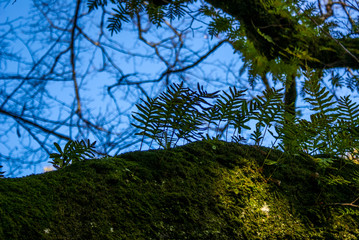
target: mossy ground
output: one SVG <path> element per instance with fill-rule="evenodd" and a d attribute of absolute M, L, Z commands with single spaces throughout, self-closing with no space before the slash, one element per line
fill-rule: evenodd
<path fill-rule="evenodd" d="M 359 234 L 359 208 L 349 206 L 333 205 L 333 203 L 350 203 L 358 197 L 359 179 L 359 166 L 338 160 L 329 168 L 323 168 L 311 159 L 296 157 L 284 157 L 283 153 L 265 148 L 214 141 L 203 141 L 189 144 L 175 149 L 126 153 L 114 158 L 97 159 L 76 163 L 62 170 L 14 179 L 0 179 L 0 239 L 155 239 L 356 239 Z"/>

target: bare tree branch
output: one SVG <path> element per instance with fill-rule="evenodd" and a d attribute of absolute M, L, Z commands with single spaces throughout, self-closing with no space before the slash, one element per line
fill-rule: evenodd
<path fill-rule="evenodd" d="M 81 102 L 80 98 L 79 89 L 77 81 L 76 71 L 75 60 L 75 36 L 77 27 L 77 23 L 79 12 L 81 1 L 82 0 L 77 0 L 76 5 L 76 7 L 73 22 L 73 26 L 71 30 L 71 37 L 70 46 L 71 56 L 70 58 L 72 70 L 72 77 L 74 85 L 75 94 L 76 96 L 77 106 L 76 113 L 80 115 L 80 117 L 82 113 L 81 110 Z"/>

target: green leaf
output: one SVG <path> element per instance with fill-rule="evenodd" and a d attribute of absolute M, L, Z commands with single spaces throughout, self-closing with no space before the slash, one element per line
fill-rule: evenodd
<path fill-rule="evenodd" d="M 56 148 L 60 154 L 63 154 L 62 150 L 58 143 L 54 142 L 54 144 Z"/>

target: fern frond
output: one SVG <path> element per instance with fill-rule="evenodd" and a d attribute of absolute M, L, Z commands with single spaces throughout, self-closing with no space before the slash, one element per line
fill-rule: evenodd
<path fill-rule="evenodd" d="M 206 127 L 202 128 L 202 130 L 207 130 L 206 136 L 207 135 L 209 134 L 209 130 L 211 129 L 211 125 L 215 125 L 216 130 L 218 125 L 217 122 L 220 118 L 219 111 L 219 106 L 217 105 L 213 105 L 205 111 L 204 111 L 202 116 L 203 120 L 206 124 Z"/>
<path fill-rule="evenodd" d="M 283 98 L 283 94 L 282 92 L 283 88 L 278 90 L 271 88 L 272 89 L 267 89 L 262 92 L 263 95 L 259 95 L 250 101 L 248 106 L 249 106 L 248 110 L 251 114 L 249 118 L 257 121 L 255 130 L 252 134 L 252 138 L 251 139 L 255 140 L 256 144 L 259 144 L 258 140 L 262 140 L 262 142 L 267 131 L 271 126 L 273 122 L 282 120 L 283 118 L 284 105 L 282 100 Z M 262 127 L 266 127 L 263 132 Z M 258 135 L 260 132 L 263 136 Z"/>
<path fill-rule="evenodd" d="M 222 91 L 223 95 L 220 95 L 215 104 L 214 110 L 215 108 L 218 112 L 216 117 L 218 121 L 216 132 L 216 136 L 217 135 L 221 136 L 225 130 L 226 130 L 231 126 L 236 125 L 235 121 L 240 109 L 242 109 L 242 105 L 245 100 L 243 97 L 246 90 L 242 90 L 240 91 L 235 88 L 237 87 L 230 87 L 229 89 L 229 93 Z M 220 131 L 220 127 L 222 122 L 225 122 L 225 127 Z M 238 127 L 238 123 L 237 121 L 237 125 Z"/>
<path fill-rule="evenodd" d="M 175 135 L 177 138 L 176 144 L 180 138 L 188 140 L 192 138 L 197 140 L 202 135 L 196 131 L 203 122 L 203 115 L 200 110 L 208 109 L 211 104 L 205 99 L 215 98 L 217 93 L 218 92 L 210 93 L 206 92 L 198 85 L 198 92 L 192 90 L 188 88 L 183 88 L 183 82 L 180 84 L 173 84 L 166 92 L 161 94 L 159 98 L 163 110 L 164 110 L 161 116 L 161 124 L 165 131 L 172 129 L 172 133 L 168 135 L 170 143 Z"/>
<path fill-rule="evenodd" d="M 326 115 L 333 120 L 334 122 L 337 117 L 336 113 L 337 109 L 335 106 L 335 102 L 333 101 L 332 100 L 334 96 L 330 94 L 330 92 L 323 87 L 321 87 L 319 81 L 314 79 L 310 79 L 305 81 L 304 86 L 304 92 L 309 96 L 304 98 L 304 100 L 310 104 L 312 105 L 311 110 Z"/>
<path fill-rule="evenodd" d="M 171 4 L 168 4 L 167 7 L 167 13 L 166 11 L 165 15 L 168 19 L 173 20 L 176 18 L 178 18 L 178 19 L 184 16 L 186 12 L 184 6 L 179 2 L 175 2 Z"/>
<path fill-rule="evenodd" d="M 163 146 L 167 148 L 168 142 L 172 142 L 175 132 L 179 127 L 180 116 L 184 116 L 181 113 L 182 109 L 186 101 L 187 96 L 191 93 L 190 89 L 183 87 L 183 81 L 179 84 L 174 84 L 168 87 L 167 92 L 160 93 L 159 100 L 159 104 L 161 108 L 160 115 L 160 125 L 166 135 L 161 136 L 166 144 L 167 145 Z M 172 131 L 170 134 L 169 131 L 172 127 Z"/>
<path fill-rule="evenodd" d="M 241 101 L 241 107 L 235 112 L 235 116 L 233 120 L 233 127 L 238 131 L 238 135 L 240 133 L 242 128 L 249 130 L 251 129 L 246 123 L 250 120 L 250 116 L 252 112 L 253 109 L 249 106 L 247 101 L 246 100 L 242 100 L 244 101 Z"/>
<path fill-rule="evenodd" d="M 346 83 L 346 87 L 347 87 L 352 91 L 359 91 L 359 74 L 354 74 L 354 75 L 346 77 L 344 80 Z"/>
<path fill-rule="evenodd" d="M 261 141 L 262 141 L 263 138 L 261 129 L 260 128 L 259 124 L 256 124 L 256 128 L 252 134 L 251 133 L 251 138 L 249 139 L 252 139 L 255 143 L 256 146 L 259 146 Z"/>
<path fill-rule="evenodd" d="M 142 104 L 136 104 L 136 106 L 139 112 L 134 112 L 131 116 L 141 124 L 139 125 L 132 123 L 130 124 L 143 131 L 135 134 L 137 135 L 142 135 L 141 145 L 140 146 L 140 151 L 142 148 L 142 146 L 144 139 L 145 136 L 150 138 L 153 140 L 155 140 L 161 132 L 159 128 L 158 120 L 160 119 L 160 110 L 158 102 L 158 98 L 151 98 L 147 97 L 147 101 L 142 100 L 141 98 Z"/>
<path fill-rule="evenodd" d="M 308 153 L 312 151 L 312 149 L 308 143 L 313 138 L 317 135 L 316 129 L 312 128 L 311 122 L 304 119 L 296 119 L 292 120 L 292 115 L 285 113 L 282 120 L 277 123 L 279 124 L 275 126 L 276 132 L 278 133 L 278 137 L 282 140 L 282 144 L 280 144 L 283 150 L 290 154 L 295 154 L 304 150 L 304 151 Z"/>
<path fill-rule="evenodd" d="M 311 110 L 316 112 L 310 116 L 311 120 L 311 127 L 316 130 L 317 136 L 311 139 L 312 143 L 316 143 L 312 147 L 317 150 L 321 154 L 328 154 L 333 157 L 342 151 L 339 149 L 341 145 L 337 138 L 338 134 L 341 130 L 337 128 L 344 125 L 342 121 L 341 125 L 336 124 L 341 117 L 339 109 L 340 107 L 342 112 L 347 112 L 348 109 L 345 109 L 345 105 L 349 103 L 343 99 L 344 102 L 340 103 L 338 108 L 335 101 L 333 101 L 333 96 L 325 87 L 321 87 L 319 80 L 319 78 L 312 74 L 314 76 L 306 80 L 304 84 L 304 92 L 308 95 L 303 99 L 311 105 Z"/>
<path fill-rule="evenodd" d="M 338 104 L 339 118 L 343 120 L 349 121 L 354 124 L 358 124 L 359 118 L 359 103 L 357 103 L 351 102 L 353 101 L 349 99 L 349 96 L 345 96 L 340 98 Z"/>
<path fill-rule="evenodd" d="M 198 90 L 197 92 L 183 86 L 183 81 L 179 84 L 174 84 L 168 87 L 167 91 L 160 94 L 158 98 L 154 99 L 149 99 L 141 104 L 136 105 L 139 111 L 132 116 L 144 126 L 133 124 L 132 125 L 142 130 L 142 131 L 136 135 L 141 135 L 149 137 L 156 141 L 160 147 L 167 148 L 175 146 L 181 138 L 188 141 L 201 139 L 202 135 L 200 126 L 205 122 L 205 117 L 202 111 L 206 111 L 213 106 L 207 100 L 217 97 L 217 92 L 209 93 L 203 90 L 203 87 L 197 86 Z M 142 137 L 141 148 L 143 141 Z"/>
<path fill-rule="evenodd" d="M 180 139 L 188 141 L 203 139 L 219 139 L 225 130 L 234 129 L 232 140 L 239 142 L 244 139 L 240 134 L 242 129 L 251 129 L 245 124 L 251 120 L 256 121 L 255 129 L 251 136 L 257 146 L 261 144 L 267 131 L 277 140 L 283 140 L 277 144 L 290 154 L 302 155 L 309 154 L 326 154 L 330 156 L 339 156 L 359 148 L 359 128 L 356 135 L 357 123 L 359 116 L 359 105 L 352 102 L 347 96 L 341 99 L 339 108 L 336 108 L 330 95 L 318 82 L 313 81 L 306 84 L 307 100 L 316 112 L 310 116 L 310 120 L 298 119 L 285 113 L 283 101 L 283 89 L 267 89 L 260 95 L 249 101 L 243 99 L 244 91 L 239 91 L 234 87 L 218 96 L 218 92 L 208 93 L 198 84 L 196 92 L 184 86 L 183 82 L 179 84 L 173 84 L 157 98 L 150 98 L 137 105 L 138 111 L 132 115 L 140 124 L 131 124 L 141 130 L 137 135 L 142 135 L 141 147 L 145 136 L 157 142 L 159 146 L 167 149 L 176 145 Z M 208 132 L 214 124 L 215 136 L 211 137 Z M 206 136 L 201 131 L 208 130 Z M 340 116 L 334 111 L 339 110 Z M 274 122 L 274 131 L 271 127 Z M 210 100 L 215 99 L 214 104 Z"/>
<path fill-rule="evenodd" d="M 96 9 L 100 6 L 106 6 L 107 4 L 107 0 L 88 0 L 87 6 L 89 10 L 90 13 L 91 11 Z M 113 2 L 112 0 L 110 1 Z"/>
<path fill-rule="evenodd" d="M 116 8 L 111 9 L 115 12 L 114 16 L 109 18 L 108 21 L 109 23 L 107 27 L 111 34 L 120 32 L 122 27 L 122 22 L 128 22 L 131 20 L 126 16 L 130 14 L 127 10 L 122 4 L 118 4 L 117 6 L 117 10 Z"/>
<path fill-rule="evenodd" d="M 75 141 L 70 140 L 66 144 L 63 150 L 61 148 L 58 143 L 55 142 L 54 144 L 59 153 L 54 153 L 50 154 L 50 158 L 54 158 L 52 159 L 54 160 L 50 161 L 56 169 L 60 169 L 66 167 L 72 163 L 85 160 L 87 156 L 87 158 L 91 158 L 95 156 L 95 147 L 96 141 L 92 143 L 91 144 L 89 140 L 87 140 L 87 144 L 84 140 L 79 141 Z"/>
<path fill-rule="evenodd" d="M 186 8 L 187 4 L 194 2 L 193 0 L 188 1 L 178 0 L 166 1 L 168 0 L 160 1 L 155 0 L 148 1 L 136 0 L 89 0 L 87 4 L 89 11 L 96 9 L 100 6 L 105 6 L 110 2 L 116 5 L 117 9 L 114 8 L 115 14 L 107 20 L 109 23 L 107 27 L 110 30 L 111 34 L 120 32 L 122 26 L 122 22 L 130 21 L 128 17 L 133 17 L 136 13 L 145 12 L 147 13 L 150 21 L 153 25 L 160 26 L 164 22 L 165 18 L 172 20 L 176 18 L 182 18 L 186 13 Z"/>
<path fill-rule="evenodd" d="M 245 138 L 240 135 L 234 136 L 236 135 L 232 136 L 232 141 L 236 143 L 240 143 L 246 140 Z"/>
<path fill-rule="evenodd" d="M 200 125 L 202 124 L 201 113 L 197 111 L 192 112 L 192 113 L 185 116 L 179 121 L 178 122 L 178 128 L 176 128 L 177 132 L 175 133 L 177 137 L 177 143 L 179 139 L 184 139 L 190 142 L 194 139 L 195 140 L 200 140 L 202 135 L 201 134 L 198 130 Z"/>
<path fill-rule="evenodd" d="M 338 120 L 338 122 L 332 127 L 337 130 L 336 131 L 334 135 L 334 144 L 335 142 L 334 148 L 337 156 L 344 156 L 352 152 L 359 147 L 359 136 L 354 134 L 350 131 L 350 128 L 351 122 L 350 122 L 343 120 Z"/>
<path fill-rule="evenodd" d="M 281 119 L 282 113 L 284 109 L 283 102 L 283 94 L 282 92 L 283 88 L 279 89 L 270 88 L 272 89 L 267 89 L 262 92 L 263 96 L 259 95 L 255 97 L 252 101 L 254 102 L 251 106 L 251 110 L 253 111 L 253 115 L 252 119 L 259 121 L 260 125 L 265 126 L 265 125 L 270 126 L 272 122 Z"/>

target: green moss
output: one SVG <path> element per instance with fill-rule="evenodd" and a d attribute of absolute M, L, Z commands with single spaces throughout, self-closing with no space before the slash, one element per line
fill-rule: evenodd
<path fill-rule="evenodd" d="M 218 141 L 202 141 L 169 150 L 164 150 L 126 153 L 114 158 L 95 159 L 77 163 L 58 171 L 14 179 L 0 179 L 0 239 L 249 239 L 355 239 L 358 234 L 359 210 L 350 206 L 330 205 L 330 203 L 350 203 L 358 197 L 359 175 L 359 165 L 338 162 L 333 164 L 331 169 L 323 169 L 310 159 L 294 157 L 284 158 L 282 152 L 269 149 Z"/>

